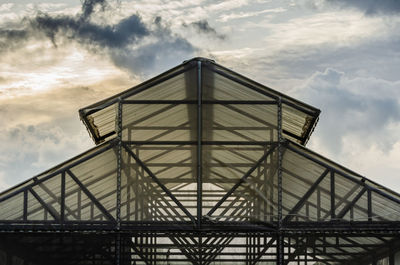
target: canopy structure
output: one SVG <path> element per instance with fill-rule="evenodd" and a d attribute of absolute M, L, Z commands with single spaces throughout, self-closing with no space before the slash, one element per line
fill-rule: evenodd
<path fill-rule="evenodd" d="M 400 265 L 400 255 L 396 254 L 400 249 L 400 195 L 309 150 L 305 146 L 318 120 L 319 110 L 262 85 L 204 58 L 194 58 L 154 78 L 115 96 L 81 109 L 80 116 L 96 144 L 94 148 L 0 194 L 0 264 L 12 265 L 73 264 L 89 265 L 173 264 L 291 264 L 381 264 Z"/>

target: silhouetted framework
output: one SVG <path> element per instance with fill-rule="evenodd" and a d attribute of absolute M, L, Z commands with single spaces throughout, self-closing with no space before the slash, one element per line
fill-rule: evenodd
<path fill-rule="evenodd" d="M 176 264 L 352 264 L 391 265 L 400 264 L 400 255 L 396 254 L 400 248 L 400 196 L 393 192 L 309 150 L 304 147 L 317 122 L 320 111 L 314 108 L 246 78 L 207 59 L 194 58 L 148 81 L 115 96 L 80 110 L 80 116 L 98 146 L 82 154 L 0 194 L 0 264 L 12 265 L 73 264 L 89 265 Z"/>

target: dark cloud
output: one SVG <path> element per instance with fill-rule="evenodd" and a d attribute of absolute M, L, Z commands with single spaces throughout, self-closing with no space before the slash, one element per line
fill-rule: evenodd
<path fill-rule="evenodd" d="M 82 10 L 81 19 L 84 20 L 89 19 L 90 17 L 93 13 L 96 7 L 97 6 L 101 6 L 103 12 L 106 7 L 107 2 L 104 0 L 85 0 L 82 4 Z"/>
<path fill-rule="evenodd" d="M 113 50 L 111 58 L 115 64 L 134 71 L 140 71 L 143 69 L 154 69 L 158 72 L 162 71 L 171 67 L 168 63 L 176 60 L 177 57 L 184 58 L 195 50 L 190 43 L 186 40 L 177 36 L 165 35 L 167 36 L 158 36 L 161 40 L 144 46 L 139 49 L 125 49 Z M 154 56 L 155 51 L 156 51 L 163 56 Z"/>
<path fill-rule="evenodd" d="M 162 61 L 172 57 L 176 63 L 177 58 L 183 60 L 190 56 L 195 49 L 188 41 L 176 34 L 172 33 L 168 25 L 163 25 L 161 17 L 157 17 L 151 22 L 147 23 L 142 20 L 141 16 L 137 13 L 124 18 L 114 24 L 100 23 L 93 22 L 92 15 L 103 15 L 104 21 L 107 21 L 106 13 L 98 13 L 106 10 L 108 6 L 107 0 L 85 0 L 82 4 L 82 8 L 80 13 L 74 16 L 70 15 L 53 15 L 45 13 L 38 13 L 34 18 L 25 18 L 23 21 L 23 28 L 19 30 L 5 30 L 0 28 L 0 52 L 15 47 L 22 42 L 29 38 L 39 39 L 44 37 L 50 39 L 55 47 L 70 42 L 77 42 L 90 51 L 99 54 L 107 55 L 118 67 L 124 68 L 136 75 L 145 75 L 152 71 L 155 65 L 161 65 Z M 212 30 L 206 24 L 204 30 Z"/>
<path fill-rule="evenodd" d="M 28 39 L 30 34 L 28 30 L 24 29 L 1 29 L 0 27 L 0 52 L 5 52 L 20 46 L 24 42 Z"/>
<path fill-rule="evenodd" d="M 372 14 L 385 13 L 396 13 L 400 12 L 400 1 L 398 0 L 326 0 L 328 3 L 337 4 L 343 7 L 355 7 L 363 11 L 367 14 L 372 15 Z"/>
<path fill-rule="evenodd" d="M 67 16 L 61 16 L 53 17 L 47 14 L 41 14 L 34 19 L 31 24 L 33 28 L 43 32 L 50 38 L 52 42 L 56 45 L 56 36 L 69 38 L 83 44 L 94 45 L 105 48 L 123 48 L 130 44 L 132 44 L 149 34 L 149 32 L 146 26 L 138 15 L 133 15 L 120 21 L 120 22 L 115 25 L 100 25 L 92 23 L 88 21 L 82 21 L 81 19 Z"/>
<path fill-rule="evenodd" d="M 51 39 L 54 45 L 56 45 L 55 39 L 57 33 L 68 31 L 74 35 L 86 40 L 90 39 L 90 37 L 95 37 L 97 31 L 98 35 L 106 34 L 110 37 L 114 37 L 112 33 L 115 33 L 121 35 L 125 32 L 113 32 L 115 30 L 109 27 L 102 31 L 101 28 L 96 25 L 86 22 L 94 12 L 97 6 L 100 6 L 103 11 L 107 4 L 105 0 L 85 0 L 82 4 L 82 12 L 77 18 L 68 16 L 59 16 L 53 17 L 49 15 L 40 13 L 29 23 L 29 18 L 24 18 L 19 24 L 21 25 L 15 25 L 17 28 L 22 26 L 22 29 L 4 29 L 0 28 L 0 52 L 5 52 L 10 50 L 16 48 L 32 37 L 38 37 L 34 30 L 44 31 L 47 37 Z M 89 32 L 95 32 L 92 34 Z"/>
<path fill-rule="evenodd" d="M 193 22 L 188 25 L 185 23 L 182 25 L 185 27 L 189 27 L 189 26 L 193 28 L 199 33 L 208 35 L 222 40 L 226 39 L 226 36 L 217 32 L 214 28 L 210 26 L 207 20 L 201 20 L 199 21 Z"/>

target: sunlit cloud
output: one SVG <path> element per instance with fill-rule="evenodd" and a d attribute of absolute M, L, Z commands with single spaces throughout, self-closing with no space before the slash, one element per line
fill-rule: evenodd
<path fill-rule="evenodd" d="M 194 56 L 209 57 L 234 70 L 291 96 L 322 109 L 321 119 L 309 143 L 309 147 L 381 183 L 396 182 L 395 188 L 400 190 L 400 181 L 395 181 L 399 171 L 400 129 L 399 115 L 400 83 L 397 70 L 400 66 L 400 16 L 395 12 L 386 12 L 390 4 L 387 0 L 374 12 L 369 12 L 367 4 L 376 5 L 370 1 L 281 1 L 257 1 L 235 0 L 217 2 L 208 0 L 166 1 L 162 0 L 138 1 L 92 1 L 93 6 L 82 7 L 83 1 L 59 3 L 30 3 L 18 1 L 0 4 L 0 140 L 6 144 L 0 146 L 0 190 L 13 185 L 73 156 L 93 145 L 78 116 L 78 109 L 127 89 Z"/>
<path fill-rule="evenodd" d="M 284 12 L 288 9 L 280 8 L 275 8 L 273 9 L 267 9 L 259 11 L 247 12 L 241 12 L 226 14 L 221 15 L 221 17 L 217 20 L 224 22 L 235 19 L 240 19 L 252 17 L 253 18 L 264 14 L 279 13 Z"/>

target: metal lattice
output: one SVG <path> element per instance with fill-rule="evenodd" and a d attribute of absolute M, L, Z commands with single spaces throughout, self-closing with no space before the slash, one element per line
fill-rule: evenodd
<path fill-rule="evenodd" d="M 394 254 L 399 248 L 400 216 L 400 196 L 393 192 L 309 150 L 304 147 L 317 122 L 320 111 L 248 79 L 207 59 L 195 58 L 157 77 L 118 95 L 80 110 L 80 115 L 90 134 L 98 146 L 52 169 L 0 194 L 0 264 L 8 264 L 106 264 L 366 264 L 373 264 L 387 255 L 390 265 L 394 264 Z"/>

